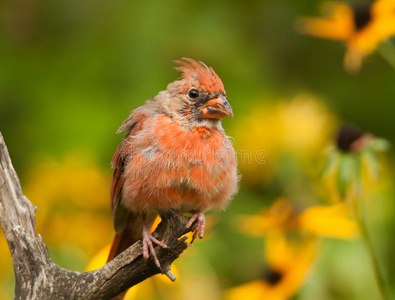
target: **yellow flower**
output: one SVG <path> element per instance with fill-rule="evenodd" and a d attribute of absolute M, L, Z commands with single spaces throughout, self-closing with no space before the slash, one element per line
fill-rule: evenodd
<path fill-rule="evenodd" d="M 241 216 L 241 225 L 242 231 L 246 234 L 254 236 L 263 236 L 271 232 L 275 232 L 287 230 L 290 230 L 296 226 L 297 226 L 297 222 L 296 218 L 292 214 L 292 208 L 291 204 L 288 199 L 280 198 L 279 197 L 269 209 L 262 210 L 260 214 L 256 216 Z"/>
<path fill-rule="evenodd" d="M 299 215 L 298 219 L 300 226 L 304 231 L 317 236 L 322 236 L 346 239 L 354 237 L 357 232 L 357 226 L 355 222 L 349 219 L 350 210 L 346 203 L 340 202 L 331 206 L 315 206 L 308 208 Z"/>
<path fill-rule="evenodd" d="M 271 104 L 265 105 L 255 105 L 247 117 L 241 120 L 239 125 L 233 135 L 236 141 L 235 146 L 241 173 L 243 174 L 244 182 L 251 184 L 260 184 L 266 179 L 274 174 L 273 169 L 277 166 L 276 162 L 283 153 L 290 153 L 301 158 L 309 158 L 311 161 L 311 155 L 317 156 L 321 149 L 325 147 L 328 139 L 332 132 L 334 118 L 319 100 L 307 94 L 299 94 L 290 101 L 278 101 L 275 105 Z"/>
<path fill-rule="evenodd" d="M 230 289 L 225 294 L 224 300 L 236 300 L 240 299 L 253 300 L 283 300 L 291 298 L 296 293 L 308 274 L 307 272 L 312 265 L 317 253 L 317 246 L 314 239 L 306 239 L 298 241 L 289 240 L 283 234 L 273 234 L 266 239 L 265 248 L 268 268 L 264 273 L 262 278 Z"/>
<path fill-rule="evenodd" d="M 344 41 L 346 42 L 347 48 L 344 60 L 344 66 L 347 71 L 354 72 L 360 69 L 363 59 L 370 54 L 385 40 L 395 34 L 395 0 L 377 0 L 370 6 L 360 6 L 352 7 L 346 4 L 338 2 L 323 2 L 322 9 L 325 15 L 325 18 L 300 18 L 297 22 L 297 28 L 300 33 L 312 35 L 318 37 Z"/>
<path fill-rule="evenodd" d="M 298 214 L 294 214 L 292 206 L 288 199 L 280 198 L 268 209 L 263 211 L 257 216 L 242 216 L 241 221 L 242 231 L 248 235 L 257 236 L 266 236 L 269 234 L 275 234 L 284 232 L 297 233 L 307 236 L 322 236 L 347 239 L 354 237 L 357 231 L 357 227 L 355 223 L 348 218 L 349 214 L 349 210 L 345 202 L 341 202 L 331 206 L 313 206 L 306 209 Z"/>
<path fill-rule="evenodd" d="M 318 237 L 330 237 L 348 239 L 356 235 L 357 225 L 348 218 L 349 212 L 348 208 L 344 202 L 329 206 L 312 206 L 298 213 L 294 211 L 290 201 L 284 198 L 278 198 L 270 208 L 264 210 L 257 216 L 241 216 L 242 231 L 248 235 L 265 237 L 265 250 L 267 265 L 267 269 L 262 278 L 230 289 L 225 294 L 225 300 L 245 299 L 250 300 L 266 299 L 271 300 L 283 300 L 291 298 L 299 289 L 307 275 L 317 255 Z"/>

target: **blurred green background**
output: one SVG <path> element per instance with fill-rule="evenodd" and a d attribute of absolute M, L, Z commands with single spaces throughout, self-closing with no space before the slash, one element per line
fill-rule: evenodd
<path fill-rule="evenodd" d="M 266 152 L 267 163 L 241 162 L 240 167 L 242 176 L 240 192 L 226 211 L 212 214 L 212 227 L 206 240 L 196 242 L 194 249 L 179 260 L 189 270 L 184 277 L 201 275 L 198 289 L 210 299 L 218 299 L 225 289 L 260 278 L 264 271 L 263 239 L 247 237 L 239 231 L 235 217 L 239 214 L 256 214 L 261 208 L 269 206 L 277 197 L 285 196 L 300 207 L 326 202 L 325 195 L 316 176 L 325 162 L 325 148 L 330 144 L 339 124 L 346 121 L 394 143 L 395 71 L 378 53 L 368 56 L 359 74 L 347 75 L 342 66 L 344 44 L 300 35 L 293 30 L 296 17 L 318 14 L 319 1 L 187 1 L 17 0 L 1 2 L 0 8 L 0 128 L 26 194 L 37 207 L 38 232 L 42 234 L 54 260 L 65 268 L 83 271 L 94 254 L 112 240 L 112 227 L 109 199 L 109 188 L 111 175 L 110 160 L 122 136 L 115 135 L 117 128 L 132 110 L 154 96 L 180 75 L 174 69 L 173 60 L 188 56 L 213 67 L 224 83 L 235 117 L 223 120 L 227 134 L 235 138 L 235 149 L 254 151 L 261 148 Z M 326 241 L 315 268 L 295 299 L 373 299 L 377 297 L 370 262 L 362 243 L 358 239 L 351 241 Z M 384 159 L 384 175 L 379 181 L 378 188 L 369 194 L 374 198 L 369 205 L 369 222 L 388 286 L 395 296 L 395 266 L 393 237 L 395 233 L 392 175 L 393 152 Z M 13 291 L 13 274 L 7 246 L 1 237 L 0 299 L 11 299 Z M 179 277 L 180 285 L 188 281 Z"/>

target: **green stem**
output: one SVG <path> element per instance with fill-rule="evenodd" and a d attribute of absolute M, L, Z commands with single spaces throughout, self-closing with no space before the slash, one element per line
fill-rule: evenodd
<path fill-rule="evenodd" d="M 382 274 L 380 270 L 379 265 L 372 241 L 367 228 L 363 215 L 359 206 L 359 199 L 355 198 L 351 200 L 354 213 L 356 219 L 360 228 L 361 234 L 367 247 L 373 264 L 374 272 L 375 277 L 377 282 L 378 288 L 383 300 L 390 300 L 386 292 L 384 280 Z"/>

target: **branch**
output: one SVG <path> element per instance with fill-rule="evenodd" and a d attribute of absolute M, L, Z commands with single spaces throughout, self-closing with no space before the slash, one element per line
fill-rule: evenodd
<path fill-rule="evenodd" d="M 153 233 L 168 246 L 168 248 L 154 247 L 162 266 L 163 270 L 157 268 L 152 257 L 144 261 L 142 247 L 140 242 L 134 244 L 103 267 L 97 270 L 83 273 L 66 270 L 54 264 L 48 253 L 47 248 L 40 235 L 36 233 L 35 218 L 35 207 L 23 194 L 18 177 L 13 167 L 3 138 L 0 131 L 0 218 L 2 227 L 11 252 L 16 281 L 15 290 L 15 299 L 108 299 L 115 296 L 146 279 L 158 273 L 165 273 L 170 279 L 176 280 L 170 269 L 172 262 L 188 247 L 185 241 L 186 237 L 180 238 L 192 229 L 186 227 L 189 218 L 173 211 L 161 216 L 162 221 Z"/>

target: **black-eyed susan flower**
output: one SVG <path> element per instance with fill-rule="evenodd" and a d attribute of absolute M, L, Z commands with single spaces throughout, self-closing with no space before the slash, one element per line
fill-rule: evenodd
<path fill-rule="evenodd" d="M 285 236 L 281 234 L 273 234 L 265 242 L 265 252 L 267 260 L 267 265 L 260 279 L 234 287 L 225 292 L 224 300 L 237 300 L 241 299 L 252 300 L 270 299 L 271 300 L 283 300 L 291 298 L 297 292 L 301 285 L 308 275 L 308 271 L 312 266 L 317 253 L 317 245 L 315 239 L 290 240 Z"/>
<path fill-rule="evenodd" d="M 357 226 L 349 217 L 349 211 L 343 202 L 330 206 L 313 206 L 305 209 L 300 212 L 295 211 L 290 201 L 284 198 L 278 198 L 270 208 L 263 210 L 256 216 L 240 216 L 241 230 L 248 235 L 265 237 L 265 252 L 267 267 L 262 277 L 256 280 L 228 290 L 225 295 L 225 300 L 241 299 L 256 300 L 260 299 L 283 300 L 291 298 L 298 290 L 308 275 L 308 270 L 312 268 L 314 261 L 318 254 L 318 237 L 330 237 L 346 239 L 354 237 L 357 231 Z"/>
<path fill-rule="evenodd" d="M 253 236 L 262 236 L 266 237 L 273 234 L 286 233 L 290 233 L 308 237 L 327 237 L 347 239 L 354 237 L 357 231 L 357 226 L 349 217 L 349 211 L 345 203 L 338 203 L 334 205 L 322 205 L 309 207 L 299 213 L 295 212 L 289 200 L 284 198 L 278 198 L 269 209 L 262 210 L 258 215 L 252 216 L 242 216 L 240 220 L 241 225 L 241 229 L 245 234 Z"/>
<path fill-rule="evenodd" d="M 364 132 L 354 126 L 348 125 L 344 125 L 339 130 L 336 141 L 336 146 L 332 147 L 328 150 L 328 156 L 326 164 L 321 174 L 327 178 L 334 177 L 337 183 L 337 189 L 343 199 L 350 192 L 358 192 L 361 188 L 362 172 L 365 168 L 372 179 L 377 179 L 380 165 L 378 154 L 379 152 L 386 151 L 389 147 L 389 143 L 383 139 L 374 137 L 372 134 Z"/>
<path fill-rule="evenodd" d="M 337 188 L 342 198 L 347 200 L 353 210 L 355 218 L 360 229 L 361 235 L 365 242 L 372 261 L 374 273 L 382 299 L 389 299 L 387 295 L 384 281 L 373 245 L 365 220 L 365 213 L 363 206 L 361 195 L 363 190 L 362 177 L 362 169 L 364 165 L 373 178 L 378 177 L 379 165 L 378 152 L 387 150 L 389 146 L 388 142 L 382 139 L 376 138 L 371 134 L 365 133 L 356 127 L 348 125 L 345 125 L 340 128 L 336 141 L 336 147 L 333 147 L 329 153 L 326 165 L 322 173 L 330 177 L 335 177 L 337 181 Z"/>
<path fill-rule="evenodd" d="M 355 72 L 359 70 L 364 58 L 376 50 L 379 45 L 388 38 L 395 35 L 395 0 L 377 0 L 371 5 L 351 6 L 347 4 L 339 2 L 323 2 L 322 9 L 324 17 L 320 18 L 305 17 L 297 20 L 297 29 L 300 33 L 328 39 L 344 41 L 347 48 L 344 60 L 344 66 L 347 71 L 351 72 Z"/>

